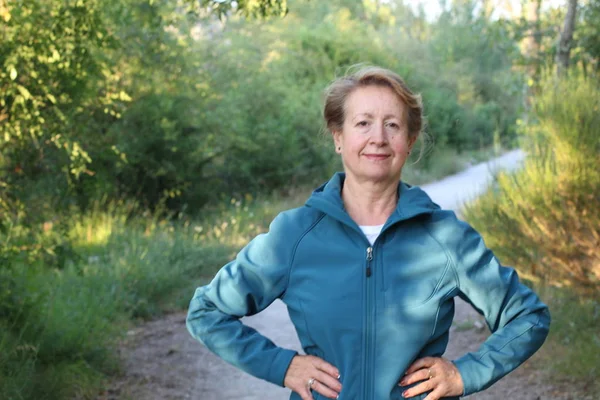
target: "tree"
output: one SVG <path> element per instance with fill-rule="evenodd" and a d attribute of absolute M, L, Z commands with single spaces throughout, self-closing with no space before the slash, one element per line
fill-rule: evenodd
<path fill-rule="evenodd" d="M 595 73 L 600 73 L 600 0 L 591 0 L 581 6 L 581 22 L 578 26 L 577 30 L 578 44 L 582 49 L 582 66 L 587 74 L 588 64 Z"/>
<path fill-rule="evenodd" d="M 577 0 L 569 0 L 567 13 L 565 17 L 564 27 L 561 33 L 558 45 L 557 54 L 556 56 L 557 68 L 559 74 L 564 74 L 568 68 L 571 49 L 573 45 L 573 36 L 575 29 L 577 5 Z"/>
<path fill-rule="evenodd" d="M 24 201 L 23 193 L 50 194 L 54 197 L 64 197 L 67 188 L 87 174 L 92 176 L 90 149 L 99 144 L 105 153 L 118 152 L 107 143 L 104 135 L 110 125 L 120 118 L 131 100 L 132 81 L 141 82 L 131 78 L 159 67 L 165 69 L 169 67 L 166 57 L 171 56 L 174 46 L 166 44 L 165 38 L 178 39 L 170 30 L 178 19 L 187 18 L 199 20 L 208 15 L 223 17 L 236 13 L 249 16 L 265 17 L 283 15 L 287 12 L 287 0 L 186 0 L 182 3 L 170 0 L 95 0 L 66 2 L 61 0 L 0 0 L 0 209 L 14 209 L 14 204 Z M 34 191 L 29 185 L 36 184 Z"/>
<path fill-rule="evenodd" d="M 282 16 L 288 13 L 287 0 L 200 0 L 199 3 L 201 7 L 205 7 L 212 13 L 222 17 L 231 12 L 236 12 L 248 17 L 259 17 Z M 186 0 L 188 4 L 194 5 L 197 0 Z"/>
<path fill-rule="evenodd" d="M 527 58 L 529 66 L 529 75 L 533 82 L 538 82 L 541 71 L 541 24 L 540 17 L 542 0 L 529 0 L 524 7 L 525 15 L 529 29 L 529 33 L 525 38 L 525 57 Z"/>

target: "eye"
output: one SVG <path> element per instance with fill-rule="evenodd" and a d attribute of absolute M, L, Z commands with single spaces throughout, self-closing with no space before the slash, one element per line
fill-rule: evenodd
<path fill-rule="evenodd" d="M 362 121 L 360 121 L 355 125 L 360 127 L 364 127 L 368 126 L 368 122 L 364 120 Z"/>
<path fill-rule="evenodd" d="M 400 127 L 397 123 L 393 122 L 389 122 L 385 124 L 387 125 L 387 126 L 392 128 L 395 129 L 399 129 Z"/>

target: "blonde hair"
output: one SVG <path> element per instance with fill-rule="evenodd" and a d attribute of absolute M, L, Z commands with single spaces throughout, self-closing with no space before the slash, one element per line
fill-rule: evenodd
<path fill-rule="evenodd" d="M 424 122 L 422 101 L 420 95 L 412 92 L 408 87 L 400 76 L 392 71 L 384 68 L 373 66 L 367 66 L 359 69 L 354 72 L 349 72 L 345 75 L 335 80 L 329 85 L 325 91 L 325 101 L 323 113 L 327 129 L 331 132 L 336 131 L 341 131 L 345 118 L 345 106 L 348 96 L 357 88 L 369 86 L 381 86 L 390 88 L 398 97 L 406 107 L 407 111 L 407 126 L 410 139 L 418 137 L 423 129 Z"/>

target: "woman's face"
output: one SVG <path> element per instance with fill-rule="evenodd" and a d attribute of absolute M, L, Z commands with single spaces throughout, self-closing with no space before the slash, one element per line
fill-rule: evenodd
<path fill-rule="evenodd" d="M 359 182 L 369 181 L 376 182 L 388 181 L 392 184 L 400 179 L 401 171 L 416 138 L 409 139 L 405 106 L 390 88 L 377 86 L 366 86 L 354 90 L 348 97 L 346 101 L 345 119 L 342 130 L 333 132 L 336 151 L 341 154 L 345 171 L 348 177 Z"/>

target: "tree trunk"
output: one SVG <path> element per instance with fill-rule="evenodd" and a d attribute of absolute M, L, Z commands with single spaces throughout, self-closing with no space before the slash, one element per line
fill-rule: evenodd
<path fill-rule="evenodd" d="M 559 75 L 563 74 L 567 71 L 569 64 L 570 52 L 572 45 L 573 34 L 575 29 L 577 0 L 568 0 L 568 8 L 565 20 L 564 27 L 559 40 L 556 58 L 557 68 Z"/>
<path fill-rule="evenodd" d="M 531 106 L 531 97 L 534 96 L 538 89 L 541 72 L 541 37 L 540 26 L 541 0 L 527 0 L 523 2 L 522 13 L 522 18 L 527 21 L 527 32 L 521 43 L 521 50 L 526 61 L 526 71 L 528 78 L 528 82 L 524 89 L 523 104 L 525 109 L 529 110 Z M 527 112 L 524 117 L 527 118 Z"/>
<path fill-rule="evenodd" d="M 535 84 L 538 83 L 541 72 L 541 28 L 540 24 L 541 4 L 541 0 L 530 0 L 525 4 L 524 11 L 529 28 L 529 34 L 525 37 L 524 50 L 528 65 L 528 74 Z"/>

